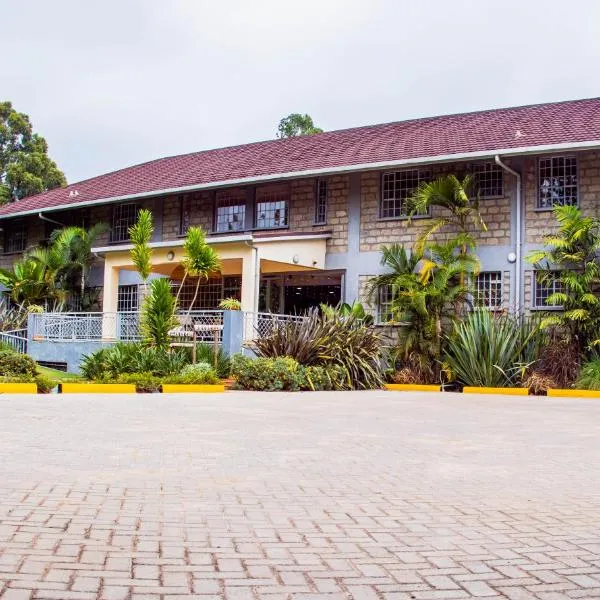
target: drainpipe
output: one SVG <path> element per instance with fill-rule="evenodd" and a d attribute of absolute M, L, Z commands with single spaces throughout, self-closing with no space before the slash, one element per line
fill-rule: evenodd
<path fill-rule="evenodd" d="M 521 230 L 522 214 L 521 191 L 521 174 L 506 165 L 501 160 L 499 155 L 495 155 L 494 159 L 497 165 L 509 173 L 515 176 L 517 185 L 516 192 L 516 245 L 515 292 L 515 306 L 517 313 L 520 309 L 521 301 L 521 272 L 522 234 Z"/>
<path fill-rule="evenodd" d="M 45 216 L 40 212 L 39 214 L 38 212 L 38 218 L 44 221 L 46 221 L 64 227 L 66 226 L 64 224 L 57 221 L 49 218 Z"/>

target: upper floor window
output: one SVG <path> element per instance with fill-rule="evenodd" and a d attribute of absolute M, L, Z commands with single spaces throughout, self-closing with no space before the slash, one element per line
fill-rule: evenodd
<path fill-rule="evenodd" d="M 497 310 L 502 308 L 503 301 L 502 294 L 502 272 L 482 272 L 478 274 L 475 280 L 474 301 L 475 308 L 483 308 L 491 310 Z"/>
<path fill-rule="evenodd" d="M 5 222 L 3 226 L 4 234 L 4 252 L 6 253 L 21 252 L 25 250 L 27 245 L 27 225 L 25 220 L 20 219 L 15 221 Z"/>
<path fill-rule="evenodd" d="M 485 162 L 483 163 L 475 164 L 472 169 L 475 188 L 481 198 L 488 198 L 503 197 L 504 193 L 503 186 L 503 169 L 494 162 Z"/>
<path fill-rule="evenodd" d="M 179 235 L 185 235 L 189 229 L 191 221 L 192 203 L 192 196 L 189 194 L 179 195 L 180 214 L 179 225 Z"/>
<path fill-rule="evenodd" d="M 429 180 L 431 176 L 429 171 L 414 169 L 394 172 L 384 173 L 382 177 L 382 190 L 379 213 L 379 217 L 384 219 L 389 218 L 398 218 L 407 217 L 409 213 L 409 208 L 408 203 L 420 183 Z"/>
<path fill-rule="evenodd" d="M 127 203 L 113 206 L 112 217 L 112 226 L 110 234 L 110 242 L 118 242 L 130 240 L 129 230 L 136 222 L 139 210 L 139 206 L 134 203 Z"/>
<path fill-rule="evenodd" d="M 262 229 L 282 228 L 288 226 L 289 189 L 282 187 L 266 187 L 257 189 L 255 213 L 255 228 Z"/>
<path fill-rule="evenodd" d="M 536 308 L 562 308 L 562 305 L 558 303 L 548 303 L 549 298 L 556 293 L 560 293 L 565 291 L 564 285 L 560 278 L 560 271 L 536 271 L 534 274 L 534 283 L 533 306 Z"/>
<path fill-rule="evenodd" d="M 241 231 L 245 229 L 246 199 L 246 191 L 243 189 L 232 189 L 230 190 L 221 190 L 217 191 L 216 196 L 215 231 L 220 232 Z"/>
<path fill-rule="evenodd" d="M 44 221 L 45 235 L 45 240 L 50 240 L 54 232 L 72 226 L 80 227 L 86 230 L 90 228 L 91 224 L 90 212 L 86 208 L 71 212 L 57 213 L 56 216 L 50 216 L 58 222 L 49 221 L 49 220 Z"/>
<path fill-rule="evenodd" d="M 388 323 L 393 320 L 393 312 L 392 308 L 393 302 L 393 289 L 391 285 L 383 285 L 379 287 L 378 294 L 377 305 L 376 322 L 379 324 L 383 324 Z"/>
<path fill-rule="evenodd" d="M 322 224 L 326 224 L 327 220 L 328 189 L 328 183 L 326 179 L 318 179 L 316 186 L 315 204 L 314 221 L 314 225 Z"/>
<path fill-rule="evenodd" d="M 553 156 L 555 157 L 540 158 L 538 165 L 538 191 L 537 208 L 544 209 L 550 209 L 555 206 L 573 205 L 577 205 L 578 199 L 577 160 L 575 156 Z"/>

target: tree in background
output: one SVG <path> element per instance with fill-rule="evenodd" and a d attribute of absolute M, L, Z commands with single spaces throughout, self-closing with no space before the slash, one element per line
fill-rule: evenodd
<path fill-rule="evenodd" d="M 27 115 L 14 110 L 10 102 L 0 102 L 0 204 L 66 185 L 66 179 L 63 173 L 51 159 L 48 155 L 48 147 L 44 138 L 33 132 L 31 123 Z"/>
<path fill-rule="evenodd" d="M 315 126 L 312 118 L 307 114 L 293 113 L 283 118 L 279 121 L 277 138 L 289 138 L 304 135 L 310 135 L 324 132 L 321 128 Z"/>

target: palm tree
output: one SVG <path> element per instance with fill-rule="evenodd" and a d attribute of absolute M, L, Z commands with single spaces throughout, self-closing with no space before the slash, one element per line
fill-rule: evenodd
<path fill-rule="evenodd" d="M 62 269 L 65 273 L 67 279 L 72 275 L 78 278 L 81 296 L 83 299 L 85 291 L 87 279 L 92 266 L 96 258 L 92 251 L 93 246 L 100 235 L 108 230 L 108 226 L 103 223 L 97 223 L 89 229 L 76 226 L 66 227 L 54 232 L 51 238 L 52 245 L 57 247 L 67 258 L 67 263 Z"/>
<path fill-rule="evenodd" d="M 454 233 L 469 235 L 474 231 L 487 231 L 487 227 L 480 213 L 479 206 L 479 196 L 473 175 L 467 175 L 460 179 L 455 174 L 450 174 L 429 182 L 422 182 L 417 188 L 409 203 L 409 214 L 411 218 L 429 213 L 432 207 L 438 207 L 443 209 L 441 216 L 433 218 L 423 234 L 417 242 L 416 248 L 422 251 L 426 242 L 430 239 L 433 234 L 445 228 L 449 229 Z M 466 254 L 470 244 L 466 243 L 460 247 L 461 253 Z"/>
<path fill-rule="evenodd" d="M 177 301 L 187 276 L 196 277 L 197 281 L 194 296 L 188 308 L 188 316 L 191 311 L 195 303 L 198 296 L 201 280 L 207 281 L 210 273 L 219 272 L 221 268 L 221 263 L 217 253 L 206 242 L 205 232 L 199 227 L 189 227 L 184 244 L 184 256 L 182 262 L 184 273 L 176 298 Z"/>
<path fill-rule="evenodd" d="M 136 222 L 129 230 L 130 239 L 133 244 L 131 252 L 132 261 L 142 279 L 142 297 L 146 296 L 147 285 L 147 281 L 152 269 L 152 250 L 149 245 L 154 231 L 153 219 L 151 211 L 147 209 L 140 209 Z"/>

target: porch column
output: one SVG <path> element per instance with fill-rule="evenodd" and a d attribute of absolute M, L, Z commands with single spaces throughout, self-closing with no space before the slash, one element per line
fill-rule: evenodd
<path fill-rule="evenodd" d="M 257 247 L 252 247 L 249 253 L 244 255 L 242 262 L 242 277 L 241 300 L 241 310 L 247 312 L 257 312 L 258 308 L 259 262 Z"/>
<path fill-rule="evenodd" d="M 117 339 L 117 317 L 116 317 L 118 298 L 119 269 L 112 266 L 107 259 L 104 268 L 103 308 L 102 331 L 102 339 Z"/>

